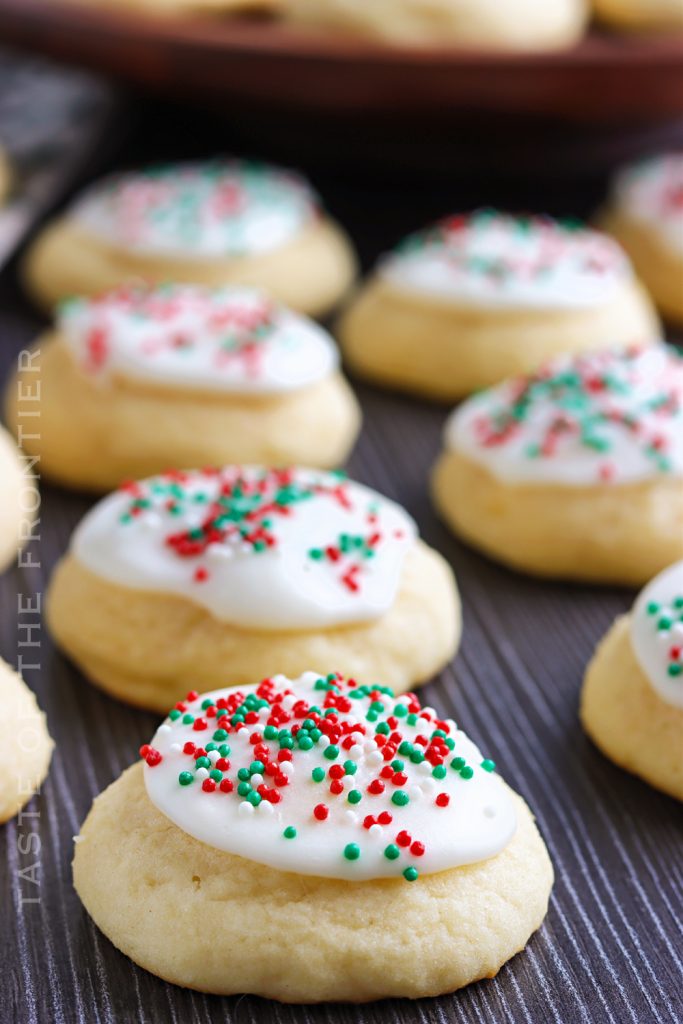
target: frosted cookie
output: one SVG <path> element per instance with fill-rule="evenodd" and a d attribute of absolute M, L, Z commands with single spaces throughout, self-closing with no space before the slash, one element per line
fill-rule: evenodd
<path fill-rule="evenodd" d="M 31 472 L 22 465 L 20 454 L 12 438 L 0 426 L 0 571 L 4 570 L 16 557 L 23 544 L 29 539 L 39 500 Z"/>
<path fill-rule="evenodd" d="M 608 229 L 621 243 L 628 252 L 638 273 L 664 316 L 683 325 L 683 153 L 662 156 L 628 168 L 617 176 L 603 221 Z"/>
<path fill-rule="evenodd" d="M 387 686 L 363 687 L 336 674 L 307 673 L 292 683 L 281 675 L 250 686 L 189 696 L 177 704 L 136 763 L 97 799 L 76 840 L 73 881 L 87 911 L 112 942 L 139 965 L 173 983 L 217 994 L 252 993 L 289 1002 L 365 1001 L 392 996 L 422 997 L 448 992 L 481 978 L 491 977 L 524 946 L 545 917 L 554 871 L 527 805 L 494 774 L 495 767 L 451 720 L 442 721 L 411 694 L 396 699 Z M 182 921 L 198 923 L 189 942 Z"/>
<path fill-rule="evenodd" d="M 196 164 L 180 164 L 115 175 L 93 184 L 64 214 L 45 229 L 28 253 L 24 269 L 27 287 L 41 303 L 50 306 L 67 297 L 97 294 L 136 279 L 152 283 L 179 282 L 213 287 L 233 283 L 261 288 L 296 310 L 313 315 L 325 313 L 343 296 L 355 275 L 355 260 L 346 236 L 321 210 L 318 199 L 305 181 L 293 173 L 265 166 L 227 160 Z"/>
<path fill-rule="evenodd" d="M 339 474 L 300 469 L 274 470 L 249 467 L 172 473 L 129 485 L 100 502 L 77 527 L 69 552 L 54 575 L 48 597 L 48 622 L 58 643 L 96 684 L 121 699 L 159 712 L 194 684 L 201 687 L 243 683 L 266 675 L 277 665 L 294 677 L 309 666 L 334 664 L 363 683 L 385 678 L 401 692 L 432 677 L 453 657 L 460 635 L 460 608 L 452 573 L 446 562 L 418 539 L 416 525 L 401 507 Z"/>
<path fill-rule="evenodd" d="M 372 380 L 439 399 L 456 399 L 510 376 L 534 370 L 543 361 L 563 352 L 578 352 L 646 340 L 659 333 L 656 316 L 644 291 L 635 279 L 627 258 L 618 245 L 605 236 L 578 225 L 558 222 L 546 217 L 514 216 L 479 210 L 473 214 L 452 217 L 422 233 L 408 238 L 396 252 L 381 259 L 377 270 L 352 301 L 340 323 L 340 340 L 350 367 Z"/>
<path fill-rule="evenodd" d="M 296 24 L 335 30 L 404 45 L 449 45 L 495 50 L 539 50 L 561 48 L 571 45 L 581 36 L 586 20 L 586 5 L 584 0 L 510 0 L 504 4 L 491 0 L 372 0 L 372 4 L 364 0 L 285 0 L 285 15 Z"/>
<path fill-rule="evenodd" d="M 596 16 L 604 22 L 619 29 L 637 31 L 683 31 L 683 0 L 593 0 L 593 6 Z"/>
<path fill-rule="evenodd" d="M 44 715 L 40 710 L 33 694 L 18 674 L 0 658 L 0 824 L 8 821 L 28 802 L 46 777 L 54 745 L 48 733 Z"/>
<path fill-rule="evenodd" d="M 220 465 L 232 462 L 257 462 L 276 465 L 338 466 L 345 461 L 360 426 L 360 412 L 351 390 L 339 372 L 337 347 L 327 333 L 314 323 L 279 306 L 256 290 L 233 286 L 209 289 L 192 286 L 160 286 L 150 289 L 129 287 L 89 300 L 77 299 L 62 305 L 55 332 L 39 340 L 41 389 L 39 404 L 33 394 L 22 403 L 19 388 L 37 377 L 32 367 L 9 385 L 7 422 L 18 422 L 26 405 L 41 412 L 40 438 L 24 441 L 28 452 L 40 455 L 43 474 L 71 487 L 110 491 L 126 479 L 150 475 L 172 466 Z"/>
<path fill-rule="evenodd" d="M 615 763 L 679 800 L 683 800 L 683 565 L 682 561 L 667 569 L 646 586 L 636 601 L 631 614 L 618 619 L 601 643 L 587 670 L 582 694 L 581 715 L 585 729 L 596 744 Z"/>
<path fill-rule="evenodd" d="M 433 483 L 435 501 L 446 522 L 465 540 L 512 567 L 538 575 L 597 582 L 639 585 L 683 555 L 683 358 L 664 344 L 641 349 L 559 358 L 529 377 L 514 379 L 467 401 L 451 416 L 445 431 L 445 450 L 436 465 Z"/>

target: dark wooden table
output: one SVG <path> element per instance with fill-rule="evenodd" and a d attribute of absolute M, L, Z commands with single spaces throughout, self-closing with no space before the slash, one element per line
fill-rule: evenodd
<path fill-rule="evenodd" d="M 424 691 L 429 702 L 458 721 L 499 764 L 503 775 L 531 804 L 550 850 L 557 877 L 546 923 L 528 946 L 493 979 L 440 999 L 312 1007 L 284 1006 L 249 996 L 224 1000 L 175 988 L 138 969 L 97 931 L 82 908 L 71 885 L 72 841 L 95 796 L 137 757 L 137 747 L 151 736 L 158 719 L 115 702 L 95 689 L 55 650 L 37 614 L 18 614 L 18 595 L 40 596 L 76 522 L 91 504 L 89 498 L 44 486 L 39 538 L 32 546 L 41 568 L 8 571 L 0 580 L 0 654 L 12 663 L 32 653 L 39 667 L 24 673 L 46 712 L 57 745 L 48 781 L 23 817 L 0 829 L 0 1022 L 88 1024 L 296 1022 L 464 1022 L 553 1024 L 679 1024 L 683 1018 L 683 821 L 680 805 L 618 770 L 593 748 L 580 729 L 576 709 L 583 671 L 598 639 L 633 599 L 632 592 L 537 582 L 505 571 L 458 544 L 437 520 L 427 495 L 427 474 L 438 449 L 446 409 L 358 386 L 365 416 L 364 431 L 349 466 L 351 474 L 402 502 L 417 519 L 424 537 L 447 557 L 455 569 L 464 603 L 464 637 L 457 660 Z M 601 194 L 601 181 L 507 183 L 493 172 L 477 181 L 381 180 L 330 173 L 316 178 L 333 211 L 348 225 L 367 262 L 408 229 L 449 208 L 488 202 L 585 215 Z M 137 104 L 132 134 L 121 142 L 119 161 L 230 148 L 240 137 L 238 121 L 217 131 L 186 113 Z M 31 342 L 42 323 L 21 295 L 12 268 L 0 278 L 0 374 L 4 380 L 20 349 Z M 39 646 L 24 649 L 30 624 Z"/>

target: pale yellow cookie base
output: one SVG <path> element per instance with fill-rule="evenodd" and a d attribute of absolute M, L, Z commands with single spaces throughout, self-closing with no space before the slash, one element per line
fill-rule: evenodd
<path fill-rule="evenodd" d="M 649 341 L 659 336 L 659 322 L 647 295 L 637 282 L 627 282 L 609 302 L 594 309 L 573 311 L 503 310 L 468 307 L 430 300 L 413 293 L 401 292 L 376 275 L 360 290 L 340 319 L 338 335 L 347 363 L 356 373 L 373 381 L 439 400 L 455 400 L 508 378 L 535 370 L 542 362 L 565 352 L 578 353 Z"/>
<path fill-rule="evenodd" d="M 13 440 L 4 429 L 0 426 L 0 571 L 4 570 L 17 556 L 20 549 L 29 538 L 38 503 L 37 491 L 30 475 L 24 472 L 19 453 Z"/>
<path fill-rule="evenodd" d="M 640 484 L 572 487 L 549 484 L 538 485 L 512 484 L 499 480 L 478 464 L 456 452 L 443 453 L 435 465 L 432 484 L 434 501 L 442 517 L 462 539 L 509 567 L 538 576 L 607 584 L 642 585 L 674 561 L 683 558 L 683 480 L 665 479 Z"/>
<path fill-rule="evenodd" d="M 151 283 L 179 282 L 213 287 L 232 283 L 260 288 L 294 310 L 314 316 L 322 315 L 336 305 L 350 287 L 356 272 L 355 258 L 347 237 L 335 223 L 322 217 L 303 231 L 290 243 L 270 252 L 230 259 L 174 259 L 148 256 L 112 247 L 81 228 L 76 221 L 67 215 L 48 225 L 29 250 L 22 270 L 27 290 L 41 305 L 50 309 L 59 301 L 72 296 L 91 296 L 135 280 Z"/>
<path fill-rule="evenodd" d="M 666 318 L 683 325 L 683 256 L 670 247 L 649 227 L 631 218 L 623 211 L 616 209 L 608 212 L 603 219 L 604 228 L 617 239 L 627 252 L 639 276 L 649 291 L 656 305 Z"/>
<path fill-rule="evenodd" d="M 666 30 L 683 31 L 683 0 L 593 0 L 593 8 L 596 16 L 607 24 L 624 30 L 643 31 L 657 31 Z"/>
<path fill-rule="evenodd" d="M 293 23 L 360 35 L 397 44 L 447 44 L 496 50 L 528 50 L 561 48 L 573 44 L 581 35 L 586 21 L 586 5 L 584 0 L 517 0 L 503 4 L 496 0 L 352 0 L 286 0 L 285 13 Z"/>
<path fill-rule="evenodd" d="M 417 998 L 449 992 L 482 978 L 493 977 L 505 962 L 522 949 L 545 918 L 554 875 L 547 851 L 524 801 L 513 793 L 518 813 L 518 831 L 504 851 L 490 860 L 406 882 L 403 878 L 356 883 L 280 872 L 201 844 L 174 825 L 147 799 L 140 762 L 128 770 L 96 800 L 77 838 L 73 868 L 75 887 L 88 913 L 109 939 L 134 962 L 172 983 L 221 995 L 252 993 L 286 1002 L 350 1001 L 361 1002 L 393 996 Z"/>
<path fill-rule="evenodd" d="M 401 694 L 437 674 L 455 654 L 461 633 L 460 603 L 452 572 L 443 558 L 420 541 L 406 557 L 399 593 L 390 611 L 374 622 L 318 631 L 274 632 L 241 629 L 216 619 L 204 609 L 183 598 L 120 587 L 91 574 L 70 554 L 60 563 L 52 579 L 47 601 L 47 622 L 54 638 L 94 683 L 115 697 L 150 710 L 165 712 L 190 689 L 205 691 L 224 686 L 252 683 L 279 672 L 295 679 L 305 671 L 337 671 L 368 684 L 381 680 Z"/>
<path fill-rule="evenodd" d="M 15 815 L 30 799 L 46 777 L 52 753 L 53 743 L 48 733 L 44 714 L 40 711 L 35 697 L 18 674 L 0 658 L 0 823 L 4 823 Z"/>
<path fill-rule="evenodd" d="M 226 14 L 257 13 L 277 13 L 281 8 L 283 0 L 59 0 L 59 2 L 67 2 L 75 5 L 104 7 L 115 9 L 134 10 L 143 13 L 161 14 L 206 13 Z"/>
<path fill-rule="evenodd" d="M 646 678 L 635 657 L 630 640 L 630 615 L 618 619 L 602 641 L 587 669 L 581 699 L 580 716 L 586 732 L 605 755 L 622 768 L 637 775 L 653 786 L 678 799 L 683 801 L 683 709 L 677 708 L 662 700 Z"/>
<path fill-rule="evenodd" d="M 277 466 L 297 464 L 328 468 L 344 464 L 360 428 L 361 413 L 350 387 L 340 373 L 299 391 L 277 396 L 246 396 L 184 392 L 121 379 L 101 384 L 78 368 L 65 342 L 53 334 L 38 341 L 31 367 L 10 382 L 6 398 L 6 419 L 11 425 L 30 421 L 21 418 L 21 412 L 40 412 L 40 438 L 24 440 L 27 453 L 41 456 L 41 474 L 66 486 L 100 492 L 114 489 L 125 479 L 140 479 L 168 469 L 237 463 L 253 463 Z"/>

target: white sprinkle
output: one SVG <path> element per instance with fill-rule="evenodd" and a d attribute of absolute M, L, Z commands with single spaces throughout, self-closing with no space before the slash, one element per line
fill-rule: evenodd
<path fill-rule="evenodd" d="M 383 827 L 378 823 L 374 823 L 368 831 L 369 836 L 374 840 L 381 839 L 383 835 Z"/>
<path fill-rule="evenodd" d="M 410 787 L 408 791 L 411 799 L 415 801 L 419 801 L 423 796 L 423 792 L 422 788 L 418 785 L 414 785 Z"/>
<path fill-rule="evenodd" d="M 202 767 L 196 770 L 196 776 L 197 778 L 202 781 L 208 777 L 209 773 L 207 769 Z"/>
<path fill-rule="evenodd" d="M 425 760 L 417 765 L 417 769 L 420 774 L 427 776 L 431 776 L 432 766 L 428 761 Z"/>
<path fill-rule="evenodd" d="M 383 763 L 384 759 L 381 753 L 377 749 L 368 755 L 366 759 L 369 766 L 373 767 L 377 767 Z"/>
<path fill-rule="evenodd" d="M 163 723 L 156 732 L 159 734 L 167 734 L 171 732 L 171 727 L 169 724 Z"/>
<path fill-rule="evenodd" d="M 254 813 L 254 808 L 252 804 L 247 801 L 242 801 L 239 805 L 238 809 L 238 813 L 243 816 L 247 816 Z"/>
<path fill-rule="evenodd" d="M 207 754 L 212 764 L 216 763 L 220 756 L 219 750 L 213 750 L 207 753 Z"/>
<path fill-rule="evenodd" d="M 357 761 L 360 759 L 363 753 L 363 748 L 358 744 L 354 744 L 349 750 L 348 754 L 350 759 Z"/>
<path fill-rule="evenodd" d="M 263 775 L 256 773 L 251 776 L 250 783 L 254 789 L 257 789 L 259 785 L 263 784 L 264 780 Z"/>
<path fill-rule="evenodd" d="M 427 795 L 432 794 L 437 787 L 436 780 L 431 776 L 426 778 L 421 782 L 420 787 L 422 792 Z"/>
<path fill-rule="evenodd" d="M 280 763 L 280 772 L 286 776 L 292 776 L 295 771 L 293 764 L 289 761 L 284 761 Z"/>
<path fill-rule="evenodd" d="M 170 747 L 170 752 L 174 753 L 178 753 L 182 752 L 182 748 L 181 744 L 177 743 L 173 743 Z"/>
<path fill-rule="evenodd" d="M 356 813 L 352 810 L 349 809 L 345 811 L 345 817 L 347 821 L 351 824 L 356 824 L 358 819 Z"/>
<path fill-rule="evenodd" d="M 375 740 L 370 737 L 364 741 L 363 746 L 365 751 L 369 753 L 377 749 L 377 744 Z"/>
<path fill-rule="evenodd" d="M 288 694 L 282 699 L 281 706 L 286 710 L 290 710 L 296 702 L 296 697 L 292 694 Z"/>
<path fill-rule="evenodd" d="M 264 814 L 267 816 L 274 814 L 274 808 L 271 802 L 267 800 L 263 799 L 258 806 L 258 812 L 263 815 Z"/>
<path fill-rule="evenodd" d="M 323 734 L 318 741 L 316 745 L 320 748 L 324 749 L 330 745 L 330 741 L 329 737 Z"/>
<path fill-rule="evenodd" d="M 229 546 L 222 543 L 212 543 L 207 548 L 206 552 L 209 559 L 214 562 L 222 562 L 233 558 L 233 549 Z"/>

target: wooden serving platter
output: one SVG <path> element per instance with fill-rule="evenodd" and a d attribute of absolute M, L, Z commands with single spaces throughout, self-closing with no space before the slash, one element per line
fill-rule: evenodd
<path fill-rule="evenodd" d="M 63 0 L 0 0 L 0 40 L 86 66 L 165 94 L 227 102 L 324 113 L 353 112 L 413 113 L 473 110 L 553 115 L 585 122 L 666 118 L 683 114 L 683 36 L 621 37 L 593 31 L 577 46 L 562 52 L 535 54 L 506 54 L 439 48 L 416 49 L 388 47 L 355 38 L 296 30 L 273 21 L 232 17 L 163 17 L 99 6 L 98 0 L 74 3 Z"/>

